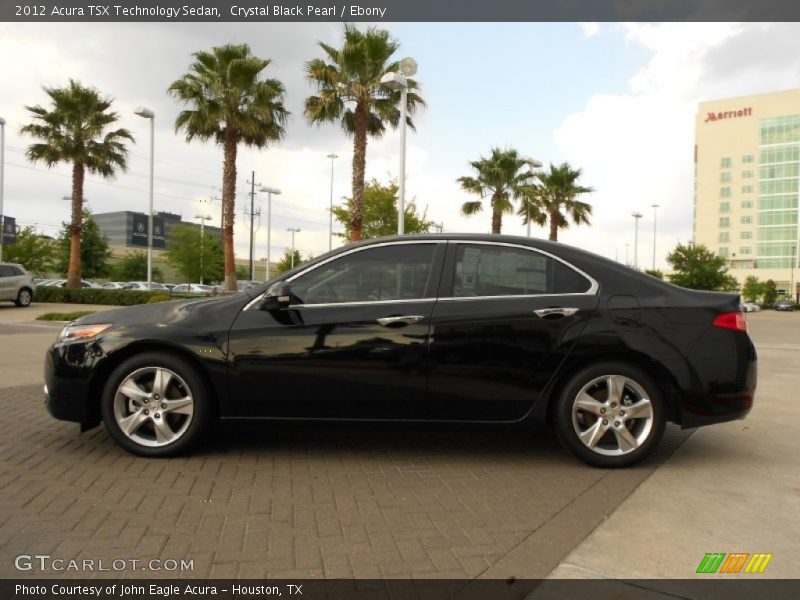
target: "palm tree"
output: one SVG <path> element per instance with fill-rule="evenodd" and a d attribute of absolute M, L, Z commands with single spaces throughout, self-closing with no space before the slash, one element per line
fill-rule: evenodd
<path fill-rule="evenodd" d="M 306 74 L 309 81 L 315 84 L 319 95 L 307 97 L 305 104 L 305 114 L 310 123 L 317 124 L 339 121 L 345 132 L 354 139 L 354 149 L 352 174 L 353 202 L 349 228 L 353 242 L 361 239 L 367 141 L 369 136 L 380 138 L 389 124 L 393 128 L 399 124 L 401 92 L 390 88 L 380 82 L 385 73 L 397 71 L 400 64 L 391 60 L 399 45 L 390 39 L 388 31 L 371 28 L 363 32 L 348 24 L 344 30 L 344 45 L 338 49 L 323 43 L 318 43 L 326 55 L 326 59 L 314 59 L 306 63 Z M 407 93 L 407 114 L 413 114 L 417 105 L 424 105 L 422 98 L 413 91 Z M 409 90 L 419 90 L 418 82 L 408 78 Z M 412 120 L 407 118 L 407 126 L 414 127 Z"/>
<path fill-rule="evenodd" d="M 229 44 L 194 53 L 195 61 L 188 72 L 170 85 L 168 92 L 190 107 L 180 113 L 175 122 L 176 131 L 185 130 L 187 141 L 212 139 L 224 149 L 223 184 L 223 227 L 225 290 L 237 291 L 233 231 L 237 171 L 236 162 L 239 143 L 258 148 L 283 138 L 289 113 L 284 106 L 284 85 L 276 79 L 261 79 L 261 74 L 271 61 L 254 56 L 247 44 L 235 45 Z"/>
<path fill-rule="evenodd" d="M 33 122 L 23 127 L 20 131 L 42 141 L 30 145 L 25 154 L 32 163 L 43 162 L 49 167 L 62 163 L 72 163 L 72 184 L 70 234 L 70 248 L 67 287 L 81 287 L 81 239 L 84 210 L 83 190 L 86 171 L 107 178 L 113 177 L 117 169 L 126 170 L 127 149 L 124 140 L 135 141 L 126 129 L 107 129 L 118 121 L 118 113 L 109 111 L 114 98 L 102 96 L 98 90 L 85 86 L 72 79 L 65 88 L 44 88 L 52 103 L 50 110 L 39 105 L 24 107 L 32 114 Z"/>
<path fill-rule="evenodd" d="M 534 163 L 531 159 L 521 157 L 515 149 L 503 150 L 499 148 L 493 148 L 490 157 L 470 162 L 471 167 L 477 172 L 475 177 L 464 176 L 457 180 L 465 191 L 480 195 L 483 198 L 489 197 L 492 210 L 492 234 L 501 234 L 503 214 L 513 212 L 513 201 L 522 196 L 532 184 L 534 173 L 531 169 Z M 483 210 L 482 200 L 466 201 L 462 206 L 462 215 L 471 216 Z"/>
<path fill-rule="evenodd" d="M 527 224 L 528 219 L 542 226 L 549 222 L 550 229 L 549 240 L 557 242 L 558 230 L 569 226 L 568 216 L 577 225 L 590 223 L 589 218 L 592 213 L 592 205 L 576 199 L 578 195 L 594 192 L 593 188 L 581 186 L 576 183 L 581 174 L 581 169 L 573 169 L 566 161 L 557 167 L 551 164 L 548 172 L 537 173 L 541 185 L 526 189 L 522 204 L 517 213 L 523 217 L 523 223 Z"/>

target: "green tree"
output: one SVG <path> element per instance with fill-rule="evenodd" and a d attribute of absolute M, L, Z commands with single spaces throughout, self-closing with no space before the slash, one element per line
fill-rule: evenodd
<path fill-rule="evenodd" d="M 717 256 L 704 245 L 690 243 L 686 245 L 678 244 L 674 250 L 667 256 L 667 260 L 674 270 L 674 274 L 669 276 L 670 281 L 674 284 L 682 287 L 699 290 L 718 290 L 731 291 L 738 290 L 739 285 L 736 279 L 728 274 L 727 263 L 725 258 Z"/>
<path fill-rule="evenodd" d="M 650 275 L 659 279 L 664 280 L 664 274 L 661 270 L 655 269 L 645 269 L 645 271 L 644 272 Z"/>
<path fill-rule="evenodd" d="M 764 304 L 767 306 L 773 306 L 776 302 L 778 297 L 777 286 L 775 280 L 770 279 L 765 282 L 764 287 L 764 292 L 763 296 L 764 300 Z"/>
<path fill-rule="evenodd" d="M 114 280 L 130 282 L 131 281 L 147 281 L 147 254 L 143 252 L 134 252 L 123 257 L 111 268 L 111 275 Z M 152 267 L 152 280 L 162 282 L 164 280 L 162 271 L 156 267 Z"/>
<path fill-rule="evenodd" d="M 311 124 L 339 122 L 347 135 L 354 138 L 354 152 L 352 166 L 352 208 L 348 230 L 353 241 L 362 240 L 366 155 L 368 137 L 379 138 L 385 133 L 387 125 L 393 128 L 399 124 L 401 92 L 390 88 L 380 81 L 386 73 L 399 71 L 399 63 L 393 60 L 393 56 L 399 47 L 398 43 L 390 38 L 388 31 L 372 28 L 362 32 L 350 24 L 344 28 L 344 45 L 339 49 L 319 41 L 320 47 L 326 55 L 326 59 L 315 59 L 306 63 L 306 74 L 309 81 L 316 85 L 318 95 L 308 97 L 305 102 L 305 116 Z M 419 85 L 414 79 L 408 79 L 407 110 L 409 115 L 413 114 L 417 106 L 425 104 L 418 93 Z M 414 124 L 409 116 L 407 123 L 413 130 Z"/>
<path fill-rule="evenodd" d="M 293 254 L 288 248 L 279 261 L 276 266 L 276 275 L 282 274 L 312 259 L 313 257 L 309 255 L 307 259 L 303 259 L 299 251 L 295 249 Z"/>
<path fill-rule="evenodd" d="M 79 260 L 81 265 L 82 276 L 87 279 L 106 277 L 109 273 L 109 259 L 111 255 L 107 238 L 99 228 L 88 210 L 84 209 L 80 226 L 79 233 L 81 239 Z M 62 223 L 62 229 L 57 243 L 56 260 L 56 270 L 61 273 L 67 273 L 72 263 L 73 236 L 74 228 L 72 223 Z"/>
<path fill-rule="evenodd" d="M 748 276 L 743 287 L 742 294 L 744 299 L 749 302 L 756 302 L 764 296 L 767 290 L 767 286 L 766 282 L 762 282 L 755 276 Z"/>
<path fill-rule="evenodd" d="M 233 45 L 229 44 L 194 53 L 195 60 L 187 74 L 171 84 L 168 91 L 177 99 L 190 107 L 180 113 L 175 122 L 176 131 L 185 130 L 187 141 L 212 139 L 224 149 L 222 198 L 224 221 L 223 225 L 225 290 L 237 291 L 233 228 L 235 208 L 238 145 L 243 144 L 260 149 L 283 138 L 289 113 L 284 106 L 284 86 L 278 79 L 261 79 L 262 73 L 272 61 L 254 56 L 247 44 Z"/>
<path fill-rule="evenodd" d="M 531 160 L 521 157 L 515 149 L 502 150 L 496 147 L 491 149 L 491 155 L 469 163 L 476 175 L 460 177 L 457 181 L 465 191 L 479 195 L 482 199 L 489 196 L 492 213 L 492 234 L 501 234 L 503 214 L 513 212 L 513 202 L 529 191 L 534 179 L 533 164 Z M 471 216 L 483 210 L 482 200 L 466 201 L 462 206 L 462 215 Z"/>
<path fill-rule="evenodd" d="M 33 227 L 25 227 L 18 232 L 15 243 L 3 246 L 3 257 L 4 261 L 21 264 L 29 271 L 37 275 L 43 275 L 54 269 L 56 250 L 55 240 L 37 233 Z"/>
<path fill-rule="evenodd" d="M 224 255 L 219 238 L 211 232 L 204 231 L 202 239 L 200 229 L 186 225 L 180 225 L 173 228 L 170 232 L 167 244 L 166 257 L 167 262 L 176 269 L 187 283 L 218 281 L 223 280 L 225 263 Z"/>
<path fill-rule="evenodd" d="M 69 259 L 67 273 L 67 287 L 80 287 L 82 275 L 91 278 L 93 272 L 82 265 L 81 259 L 87 255 L 82 248 L 81 234 L 84 225 L 83 206 L 83 190 L 86 171 L 107 178 L 113 177 L 116 171 L 126 169 L 127 148 L 124 141 L 134 141 L 127 129 L 111 129 L 119 119 L 118 114 L 109 110 L 114 99 L 102 96 L 98 90 L 85 86 L 74 80 L 70 80 L 68 86 L 61 88 L 43 88 L 51 100 L 52 108 L 48 109 L 38 105 L 25 107 L 33 117 L 33 122 L 23 127 L 21 131 L 41 141 L 30 145 L 25 154 L 32 163 L 43 162 L 50 168 L 60 163 L 70 163 L 72 167 L 72 198 L 71 219 L 69 227 Z"/>
<path fill-rule="evenodd" d="M 398 225 L 398 185 L 394 180 L 387 185 L 380 184 L 375 178 L 365 185 L 363 203 L 363 217 L 361 235 L 362 240 L 396 234 Z M 426 220 L 426 214 L 418 214 L 415 202 L 410 202 L 405 206 L 404 230 L 406 234 L 428 233 L 434 222 Z M 332 208 L 334 217 L 345 229 L 345 233 L 336 235 L 344 237 L 349 242 L 354 241 L 352 237 L 352 214 L 355 204 L 353 198 L 349 198 L 344 205 Z"/>
<path fill-rule="evenodd" d="M 527 224 L 529 219 L 542 227 L 549 222 L 549 240 L 557 242 L 559 229 L 568 228 L 570 219 L 577 225 L 590 223 L 589 218 L 592 213 L 592 205 L 576 199 L 580 195 L 593 192 L 593 188 L 578 185 L 577 180 L 581 174 L 581 169 L 573 169 L 565 162 L 557 167 L 551 164 L 548 171 L 537 174 L 540 185 L 527 187 L 518 214 L 523 217 L 523 223 Z"/>

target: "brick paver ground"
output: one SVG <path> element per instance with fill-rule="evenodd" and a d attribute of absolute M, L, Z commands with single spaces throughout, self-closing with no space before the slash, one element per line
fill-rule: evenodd
<path fill-rule="evenodd" d="M 20 554 L 47 554 L 63 560 L 78 559 L 193 559 L 194 571 L 163 575 L 193 577 L 347 578 L 426 577 L 542 577 L 613 509 L 686 437 L 670 429 L 659 456 L 635 469 L 613 472 L 586 467 L 568 456 L 552 438 L 519 431 L 387 426 L 304 425 L 226 426 L 193 456 L 167 460 L 148 460 L 129 455 L 114 444 L 102 427 L 80 435 L 77 425 L 53 420 L 43 406 L 40 385 L 3 388 L 0 427 L 0 577 L 51 576 L 160 576 L 160 572 L 18 572 L 13 558 Z"/>

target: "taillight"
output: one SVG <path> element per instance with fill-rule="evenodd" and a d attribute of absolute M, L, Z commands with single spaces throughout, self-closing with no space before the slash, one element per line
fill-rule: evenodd
<path fill-rule="evenodd" d="M 747 319 L 744 313 L 736 312 L 731 312 L 718 315 L 713 322 L 713 326 L 738 331 L 746 332 L 748 328 L 747 323 Z"/>

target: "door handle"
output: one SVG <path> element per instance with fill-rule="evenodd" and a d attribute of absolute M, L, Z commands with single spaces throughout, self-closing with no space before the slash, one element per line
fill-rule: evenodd
<path fill-rule="evenodd" d="M 571 307 L 567 308 L 557 307 L 551 307 L 549 308 L 540 309 L 532 311 L 540 318 L 561 318 L 574 315 L 580 310 L 577 308 Z"/>
<path fill-rule="evenodd" d="M 406 315 L 402 316 L 393 316 L 381 318 L 378 318 L 377 321 L 380 325 L 388 327 L 406 325 L 412 324 L 424 319 L 424 316 L 418 315 Z"/>

